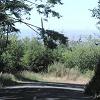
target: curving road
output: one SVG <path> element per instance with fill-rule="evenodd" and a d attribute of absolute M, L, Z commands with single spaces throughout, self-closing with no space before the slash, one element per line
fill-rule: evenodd
<path fill-rule="evenodd" d="M 0 89 L 0 100 L 92 100 L 92 97 L 85 96 L 83 93 L 84 91 L 84 85 L 74 84 L 55 83 L 43 82 L 31 82 L 33 83 L 28 82 L 27 83 L 23 83 L 18 86 L 6 87 Z"/>

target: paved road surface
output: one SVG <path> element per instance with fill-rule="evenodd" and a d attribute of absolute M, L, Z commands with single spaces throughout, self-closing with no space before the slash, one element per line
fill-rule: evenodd
<path fill-rule="evenodd" d="M 84 90 L 84 85 L 74 84 L 65 84 L 61 83 L 63 84 L 57 83 L 46 83 L 38 82 L 35 82 L 31 83 L 25 83 L 18 86 L 7 87 L 3 88 L 0 89 L 0 100 L 92 100 L 92 97 L 88 97 L 83 94 Z"/>

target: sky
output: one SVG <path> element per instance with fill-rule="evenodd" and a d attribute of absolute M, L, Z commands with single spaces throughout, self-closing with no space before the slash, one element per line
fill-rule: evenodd
<path fill-rule="evenodd" d="M 49 17 L 48 22 L 44 21 L 44 28 L 46 29 L 50 29 L 55 30 L 61 32 L 67 36 L 71 39 L 73 39 L 77 37 L 78 36 L 84 36 L 95 33 L 99 33 L 99 31 L 96 26 L 96 24 L 98 20 L 92 17 L 92 12 L 88 9 L 92 9 L 98 6 L 98 0 L 63 0 L 61 1 L 65 4 L 61 5 L 57 5 L 55 8 L 55 10 L 59 12 L 62 16 L 60 19 L 54 18 L 50 18 Z M 41 15 L 38 15 L 37 12 L 33 9 L 31 13 L 31 20 L 29 21 L 28 22 L 34 25 L 42 27 L 41 26 Z M 32 37 L 34 34 L 34 32 L 26 26 L 24 25 L 22 25 L 19 27 L 19 24 L 17 24 L 18 28 L 19 28 L 20 28 L 22 33 L 21 32 L 21 36 L 25 37 L 26 36 Z"/>

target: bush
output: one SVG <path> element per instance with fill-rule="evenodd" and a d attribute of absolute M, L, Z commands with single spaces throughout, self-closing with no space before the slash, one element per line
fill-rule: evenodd
<path fill-rule="evenodd" d="M 77 45 L 71 48 L 73 49 L 71 51 L 67 49 L 66 50 L 66 51 L 62 53 L 63 57 L 62 55 L 63 59 L 63 63 L 64 61 L 67 68 L 73 68 L 77 66 L 80 70 L 82 72 L 89 70 L 94 70 L 95 69 L 95 65 L 97 64 L 98 59 L 100 55 L 99 51 L 100 53 L 100 47 L 94 46 L 96 45 L 92 46 L 91 45 L 90 43 L 89 45 L 85 43 Z"/>
<path fill-rule="evenodd" d="M 44 73 L 47 69 L 48 65 L 52 64 L 54 61 L 59 61 L 61 58 L 61 52 L 58 51 L 58 49 L 51 50 L 44 47 L 42 43 L 39 43 L 41 42 L 33 38 L 32 40 L 31 40 L 27 38 L 26 37 L 23 41 L 24 45 L 24 53 L 22 61 L 23 61 L 23 65 L 27 68 L 25 69 L 31 70 L 35 72 L 39 72 L 44 71 Z"/>
<path fill-rule="evenodd" d="M 40 71 L 46 72 L 48 67 L 48 65 L 52 64 L 55 60 L 55 58 L 51 50 L 45 50 L 42 54 L 36 57 L 37 58 L 33 60 L 31 64 L 31 67 L 33 71 L 38 72 L 42 72 Z"/>
<path fill-rule="evenodd" d="M 26 71 L 21 71 L 23 72 L 19 72 L 15 75 L 18 80 L 25 81 L 29 81 L 27 82 L 32 81 L 37 81 L 41 80 L 37 74 L 32 72 Z"/>
<path fill-rule="evenodd" d="M 80 43 L 75 43 L 75 40 L 74 43 L 69 43 L 69 47 L 67 47 L 63 45 L 59 45 L 56 49 L 52 50 L 48 49 L 38 40 L 34 38 L 28 39 L 30 38 L 20 39 L 15 35 L 13 36 L 11 36 L 10 39 L 11 40 L 10 44 L 9 44 L 4 52 L 0 54 L 0 72 L 12 72 L 14 73 L 18 71 L 28 70 L 30 71 L 39 72 L 43 71 L 46 72 L 49 65 L 53 64 L 55 62 L 59 63 L 58 62 L 63 64 L 65 68 L 74 68 L 78 67 L 82 73 L 86 72 L 89 68 L 89 70 L 94 70 L 97 63 L 98 59 L 100 56 L 100 46 L 97 46 L 93 44 L 93 42 L 88 41 Z"/>
<path fill-rule="evenodd" d="M 43 52 L 45 49 L 41 43 L 37 40 L 33 38 L 32 39 L 26 38 L 24 40 L 23 38 L 23 42 L 24 52 L 23 59 L 22 59 L 24 67 L 25 66 L 30 66 L 30 65 L 34 59 L 42 53 L 43 53 Z"/>
<path fill-rule="evenodd" d="M 3 65 L 4 66 L 0 66 L 1 67 L 3 68 L 0 70 L 0 71 L 5 72 L 13 72 L 14 70 L 14 72 L 22 69 L 22 61 L 21 61 L 23 54 L 23 45 L 21 40 L 18 40 L 18 37 L 14 35 L 15 36 L 10 37 L 10 43 L 7 47 L 5 51 L 5 52 L 2 53 L 1 57 Z"/>
<path fill-rule="evenodd" d="M 1 87 L 4 86 L 16 85 L 17 83 L 15 78 L 14 75 L 6 73 L 0 73 L 0 83 Z"/>

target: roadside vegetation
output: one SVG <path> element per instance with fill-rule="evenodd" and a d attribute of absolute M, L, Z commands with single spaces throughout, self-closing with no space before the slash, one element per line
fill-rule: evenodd
<path fill-rule="evenodd" d="M 15 85 L 20 83 L 23 81 L 53 81 L 51 80 L 58 81 L 60 78 L 63 83 L 63 79 L 69 80 L 73 80 L 75 83 L 75 80 L 81 80 L 88 78 L 87 80 L 91 79 L 89 83 L 86 86 L 86 87 L 85 91 L 87 95 L 91 95 L 99 99 L 98 100 L 100 99 L 100 84 L 99 86 L 100 80 L 100 49 L 99 42 L 100 44 L 100 39 L 95 39 L 89 38 L 87 41 L 81 42 L 79 38 L 79 41 L 68 41 L 68 38 L 66 37 L 62 34 L 56 31 L 52 30 L 45 30 L 42 19 L 47 20 L 51 17 L 55 17 L 60 18 L 62 17 L 56 9 L 54 11 L 54 7 L 58 6 L 63 5 L 63 4 L 62 0 L 44 0 L 40 0 L 36 0 L 32 2 L 29 0 L 0 0 L 0 87 L 10 85 Z M 24 24 L 30 28 L 39 35 L 40 40 L 33 38 L 29 39 L 29 38 L 20 39 L 15 35 L 12 34 L 20 31 L 21 30 L 17 29 L 15 25 L 16 23 L 20 23 Z M 30 16 L 32 9 L 37 11 L 38 14 L 42 15 L 41 22 L 41 27 L 35 26 L 34 24 L 36 23 L 31 24 L 26 21 L 30 19 Z M 92 11 L 92 16 L 98 19 L 97 27 L 100 29 L 99 25 L 100 23 L 100 2 L 98 2 L 98 7 L 95 8 L 89 11 Z M 96 41 L 98 42 L 97 44 Z"/>
<path fill-rule="evenodd" d="M 98 39 L 88 39 L 88 40 L 84 42 L 74 41 L 69 41 L 68 45 L 58 45 L 57 48 L 53 49 L 47 49 L 40 40 L 38 40 L 35 38 L 34 37 L 30 39 L 29 38 L 19 39 L 20 38 L 16 35 L 12 35 L 9 39 L 10 40 L 10 44 L 8 44 L 6 48 L 2 53 L 0 56 L 0 84 L 3 85 L 13 85 L 19 83 L 23 81 L 45 81 L 66 82 L 70 81 L 69 82 L 75 81 L 81 83 L 85 83 L 89 81 L 93 75 L 94 74 L 94 70 L 100 56 L 100 47 L 99 45 L 95 45 L 96 41 L 99 42 L 100 40 Z"/>

